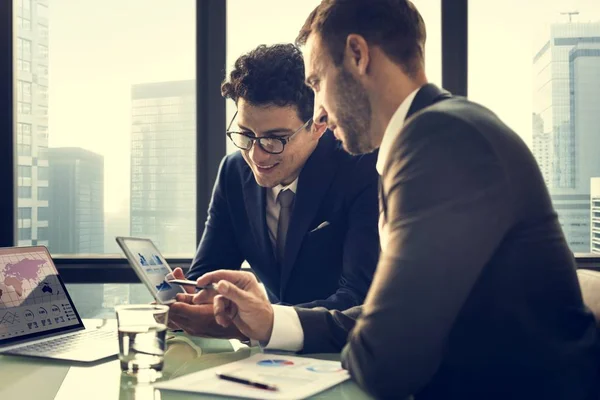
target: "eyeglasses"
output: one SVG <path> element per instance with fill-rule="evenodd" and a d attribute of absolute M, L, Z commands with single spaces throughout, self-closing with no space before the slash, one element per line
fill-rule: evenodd
<path fill-rule="evenodd" d="M 229 130 L 237 114 L 237 110 L 228 126 L 226 134 L 235 146 L 240 149 L 247 151 L 251 149 L 255 142 L 257 142 L 260 148 L 264 151 L 270 154 L 279 154 L 283 152 L 287 143 L 299 132 L 303 129 L 307 127 L 312 120 L 312 118 L 308 120 L 299 128 L 290 135 L 282 137 L 267 136 L 261 137 L 257 137 L 251 136 L 245 133 L 233 131 Z"/>

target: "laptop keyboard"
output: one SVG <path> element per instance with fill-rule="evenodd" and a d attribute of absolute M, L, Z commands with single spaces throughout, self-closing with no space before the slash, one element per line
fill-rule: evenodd
<path fill-rule="evenodd" d="M 65 336 L 25 346 L 12 350 L 11 353 L 27 355 L 52 355 L 69 352 L 83 347 L 88 348 L 98 346 L 100 342 L 106 342 L 110 341 L 111 346 L 117 343 L 115 331 L 102 329 L 100 330 L 88 330 L 72 335 Z"/>

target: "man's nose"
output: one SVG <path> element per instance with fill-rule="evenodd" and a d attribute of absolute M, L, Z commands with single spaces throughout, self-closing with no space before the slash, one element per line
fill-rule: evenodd
<path fill-rule="evenodd" d="M 269 159 L 270 155 L 270 154 L 266 152 L 259 146 L 258 142 L 254 142 L 254 144 L 250 150 L 249 151 L 249 156 L 252 161 L 256 164 L 263 165 L 268 163 L 265 162 Z"/>
<path fill-rule="evenodd" d="M 326 111 L 323 107 L 319 107 L 315 109 L 315 114 L 314 112 L 313 120 L 315 124 L 320 125 L 327 124 L 328 120 L 328 115 Z"/>

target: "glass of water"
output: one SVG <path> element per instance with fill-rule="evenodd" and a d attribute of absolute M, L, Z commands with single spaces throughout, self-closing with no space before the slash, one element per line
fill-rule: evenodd
<path fill-rule="evenodd" d="M 122 371 L 135 374 L 141 371 L 161 371 L 164 364 L 164 355 L 166 348 L 166 338 L 169 307 L 165 305 L 149 304 L 145 305 L 123 305 L 115 307 L 118 326 L 119 348 L 119 358 Z"/>

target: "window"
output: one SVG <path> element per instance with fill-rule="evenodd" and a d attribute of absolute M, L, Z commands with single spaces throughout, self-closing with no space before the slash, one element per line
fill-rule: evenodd
<path fill-rule="evenodd" d="M 18 114 L 26 115 L 30 115 L 31 113 L 31 105 L 32 104 L 19 101 L 18 104 L 17 110 Z"/>
<path fill-rule="evenodd" d="M 38 85 L 37 88 L 37 92 L 42 100 L 47 103 L 48 101 L 48 87 L 46 86 Z"/>
<path fill-rule="evenodd" d="M 48 21 L 48 6 L 45 5 L 40 3 L 37 3 L 37 12 L 38 22 L 39 24 L 47 27 L 49 22 Z M 53 8 L 57 5 L 53 4 Z"/>
<path fill-rule="evenodd" d="M 22 123 L 18 123 L 17 126 L 17 143 L 20 144 L 31 144 L 31 124 Z"/>
<path fill-rule="evenodd" d="M 41 60 L 46 61 L 48 60 L 48 47 L 44 45 L 38 44 L 38 56 Z"/>
<path fill-rule="evenodd" d="M 30 166 L 18 166 L 18 176 L 21 178 L 31 178 L 32 174 L 32 167 Z"/>
<path fill-rule="evenodd" d="M 31 103 L 31 82 L 28 82 L 19 80 L 17 83 L 17 97 L 18 101 L 24 102 Z"/>
<path fill-rule="evenodd" d="M 18 38 L 17 43 L 17 58 L 21 60 L 31 61 L 31 41 L 26 39 L 20 38 Z"/>
<path fill-rule="evenodd" d="M 590 179 L 600 176 L 600 159 L 597 154 L 600 147 L 600 101 L 600 2 L 593 0 L 554 0 L 526 2 L 515 0 L 492 2 L 485 0 L 469 0 L 469 97 L 493 110 L 512 128 L 517 132 L 530 147 L 539 165 L 549 190 L 562 227 L 572 251 L 576 253 L 589 253 L 591 233 L 590 214 Z M 509 20 L 512 29 L 505 29 Z"/>
<path fill-rule="evenodd" d="M 37 174 L 37 178 L 40 180 L 46 180 L 46 182 L 49 178 L 49 176 L 48 167 L 38 166 L 37 169 L 38 173 Z"/>
<path fill-rule="evenodd" d="M 49 239 L 49 232 L 48 227 L 38 227 L 37 234 L 37 240 L 46 241 L 50 240 Z"/>
<path fill-rule="evenodd" d="M 19 0 L 17 8 L 17 24 L 18 28 L 28 32 L 31 28 L 31 0 Z"/>
<path fill-rule="evenodd" d="M 37 69 L 37 73 L 40 78 L 42 78 L 47 79 L 48 75 L 48 65 L 38 64 Z"/>
<path fill-rule="evenodd" d="M 228 76 L 236 59 L 243 54 L 255 48 L 260 44 L 293 43 L 299 31 L 309 14 L 321 1 L 317 0 L 291 1 L 271 0 L 227 0 L 227 57 L 226 64 Z M 426 73 L 430 81 L 441 86 L 441 0 L 413 0 L 424 20 L 427 27 L 426 62 Z M 226 123 L 229 123 L 235 112 L 235 104 L 231 101 L 227 101 Z M 222 134 L 227 144 L 227 153 L 237 151 L 236 147 Z M 255 29 L 248 29 L 248 20 L 254 25 L 269 28 Z"/>
<path fill-rule="evenodd" d="M 118 235 L 129 236 L 134 228 L 139 236 L 151 237 L 165 255 L 192 256 L 196 248 L 195 193 L 196 164 L 195 19 L 195 0 L 155 0 L 149 8 L 145 1 L 136 0 L 124 8 L 121 0 L 44 1 L 14 0 L 15 8 L 29 7 L 30 22 L 28 30 L 17 22 L 15 34 L 18 48 L 16 53 L 17 125 L 17 146 L 20 165 L 29 164 L 29 169 L 18 169 L 19 178 L 26 176 L 33 189 L 19 197 L 18 207 L 31 206 L 33 215 L 29 240 L 48 240 L 51 252 L 65 254 L 121 253 L 113 238 Z M 195 189 L 191 192 L 152 190 L 147 185 L 133 191 L 130 183 L 136 181 L 157 181 L 157 188 L 162 188 L 171 180 Z M 163 154 L 166 147 L 176 148 L 184 168 L 178 171 Z M 131 135 L 138 127 L 149 125 L 145 120 L 138 124 L 135 119 L 140 112 L 153 123 L 146 132 L 140 130 L 134 142 Z M 148 217 L 155 217 L 162 222 L 155 226 L 144 223 Z M 140 204 L 133 205 L 130 196 L 139 196 Z M 152 171 L 144 167 L 150 163 L 158 168 Z M 139 225 L 132 222 L 135 216 L 141 217 Z M 143 167 L 134 172 L 132 165 Z M 113 36 L 107 36 L 107 26 Z"/>
<path fill-rule="evenodd" d="M 19 186 L 18 189 L 18 197 L 21 199 L 31 199 L 32 195 L 32 188 L 29 186 Z"/>
<path fill-rule="evenodd" d="M 29 207 L 19 207 L 18 210 L 18 219 L 31 219 L 32 217 L 32 209 Z"/>
<path fill-rule="evenodd" d="M 18 15 L 24 18 L 31 19 L 31 0 L 19 0 L 18 3 L 17 9 L 18 13 Z"/>
<path fill-rule="evenodd" d="M 38 221 L 48 221 L 49 219 L 49 208 L 47 207 L 38 207 L 37 212 L 38 210 Z"/>
<path fill-rule="evenodd" d="M 48 159 L 48 147 L 42 144 L 38 144 L 37 148 L 38 152 L 38 158 L 41 159 Z"/>
<path fill-rule="evenodd" d="M 38 26 L 38 30 L 40 38 L 47 41 L 49 37 L 48 32 L 48 27 L 44 25 L 40 24 Z"/>
<path fill-rule="evenodd" d="M 18 237 L 19 241 L 27 241 L 31 240 L 32 230 L 31 228 L 19 228 L 18 231 Z"/>
<path fill-rule="evenodd" d="M 19 144 L 21 143 L 17 144 L 18 148 L 18 155 L 21 156 L 25 156 L 30 157 L 31 155 L 31 145 L 29 144 Z"/>
<path fill-rule="evenodd" d="M 49 188 L 47 187 L 38 187 L 37 190 L 37 196 L 38 200 L 43 201 L 47 201 L 49 198 Z"/>
<path fill-rule="evenodd" d="M 19 59 L 18 58 L 17 64 L 18 62 L 18 70 L 20 71 L 27 72 L 31 72 L 31 62 Z"/>

